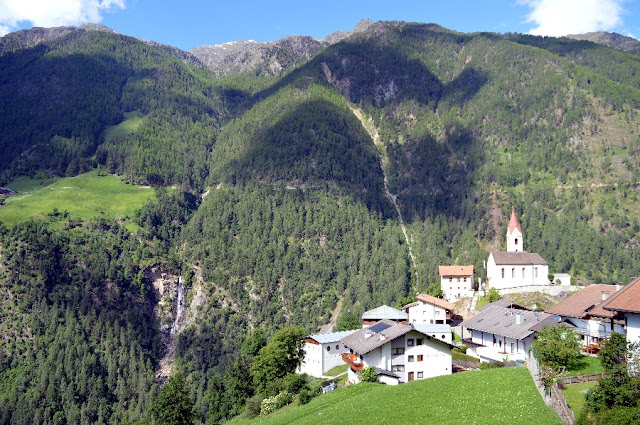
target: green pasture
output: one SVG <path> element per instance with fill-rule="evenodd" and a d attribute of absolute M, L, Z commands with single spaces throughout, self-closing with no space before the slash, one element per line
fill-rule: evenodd
<path fill-rule="evenodd" d="M 250 421 L 241 417 L 235 419 L 232 424 L 337 424 L 342 423 L 371 425 L 376 424 L 416 424 L 420 423 L 447 424 L 562 424 L 561 420 L 550 407 L 546 406 L 535 387 L 528 370 L 522 367 L 458 373 L 394 386 L 378 384 L 363 383 L 336 390 L 324 395 L 318 396 L 305 405 L 286 407 L 268 416 Z"/>
<path fill-rule="evenodd" d="M 576 364 L 572 368 L 568 370 L 568 376 L 587 375 L 591 374 L 602 373 L 604 370 L 601 363 L 599 358 L 591 356 L 586 355 L 582 355 Z"/>
<path fill-rule="evenodd" d="M 116 125 L 112 126 L 106 128 L 104 132 L 104 139 L 108 142 L 115 139 L 121 139 L 135 132 L 135 131 L 143 121 L 143 115 L 137 111 L 129 112 L 124 114 L 125 119 L 120 123 Z"/>
<path fill-rule="evenodd" d="M 0 221 L 8 226 L 32 218 L 36 219 L 43 218 L 55 211 L 72 218 L 85 219 L 100 217 L 111 219 L 124 219 L 133 217 L 137 211 L 151 198 L 155 196 L 153 189 L 125 184 L 117 176 L 111 175 L 101 176 L 94 171 L 74 177 L 58 179 L 45 187 L 35 179 L 20 178 L 6 186 L 18 191 L 17 195 L 7 198 L 0 208 Z"/>

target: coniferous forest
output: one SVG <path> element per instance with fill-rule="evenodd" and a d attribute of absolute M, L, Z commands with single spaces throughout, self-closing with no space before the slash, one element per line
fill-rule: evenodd
<path fill-rule="evenodd" d="M 0 424 L 176 423 L 177 418 L 164 415 L 167 400 L 181 400 L 187 422 L 222 423 L 285 389 L 301 395 L 317 392 L 313 382 L 291 376 L 297 358 L 284 349 L 333 320 L 335 330 L 356 326 L 363 311 L 384 304 L 393 305 L 418 292 L 439 294 L 438 264 L 473 264 L 480 277 L 489 252 L 502 249 L 509 214 L 514 207 L 524 231 L 526 249 L 544 256 L 553 272 L 571 273 L 574 282 L 624 284 L 640 272 L 640 115 L 640 57 L 586 41 L 491 33 L 462 34 L 431 24 L 378 22 L 277 73 L 256 69 L 215 72 L 190 53 L 111 32 L 78 29 L 27 47 L 10 34 L 0 40 L 0 149 L 0 186 L 11 188 L 16 179 L 46 174 L 52 178 L 74 176 L 91 170 L 120 176 L 125 183 L 152 186 L 156 196 L 132 217 L 86 219 L 56 210 L 12 224 L 0 223 Z M 175 313 L 174 299 L 158 289 L 152 269 L 183 279 L 187 302 L 181 331 L 171 338 L 172 377 L 158 377 L 167 353 L 168 324 Z M 129 124 L 129 131 L 111 131 Z"/>

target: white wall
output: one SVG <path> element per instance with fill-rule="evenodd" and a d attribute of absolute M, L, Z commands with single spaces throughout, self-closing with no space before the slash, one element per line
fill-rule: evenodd
<path fill-rule="evenodd" d="M 455 302 L 460 299 L 466 297 L 468 298 L 473 297 L 474 293 L 473 287 L 474 275 L 470 276 L 441 276 L 441 288 L 445 296 L 445 299 L 450 302 Z"/>
<path fill-rule="evenodd" d="M 484 347 L 470 348 L 467 352 L 472 355 L 474 354 L 484 360 L 503 361 L 506 357 L 509 360 L 525 360 L 528 354 L 529 348 L 533 341 L 533 336 L 526 337 L 525 339 L 519 340 L 489 333 L 485 333 L 477 330 L 472 330 L 472 340 L 474 343 L 484 345 Z M 513 344 L 513 353 L 511 350 L 511 344 Z M 495 336 L 495 344 L 493 341 Z"/>
<path fill-rule="evenodd" d="M 640 314 L 632 313 L 626 313 L 625 316 L 626 328 L 626 332 L 627 342 L 640 343 Z"/>
<path fill-rule="evenodd" d="M 408 319 L 409 323 L 422 324 L 437 324 L 435 323 L 446 324 L 446 309 L 418 301 L 421 304 L 408 308 Z"/>
<path fill-rule="evenodd" d="M 301 365 L 298 369 L 298 373 L 306 373 L 315 377 L 320 377 L 326 372 L 334 367 L 344 365 L 342 358 L 341 353 L 349 352 L 349 349 L 339 341 L 332 342 L 323 344 L 317 344 L 306 342 L 304 346 L 305 356 Z M 330 350 L 326 349 L 330 346 Z"/>
<path fill-rule="evenodd" d="M 489 280 L 489 288 L 503 289 L 533 285 L 548 285 L 548 265 L 496 265 L 495 261 L 491 253 L 487 262 L 487 277 Z M 504 268 L 504 279 L 501 275 Z M 522 271 L 524 268 L 524 278 Z"/>

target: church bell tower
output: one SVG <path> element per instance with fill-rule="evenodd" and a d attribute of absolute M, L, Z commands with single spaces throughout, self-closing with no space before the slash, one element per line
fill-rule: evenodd
<path fill-rule="evenodd" d="M 515 214 L 515 210 L 513 208 L 507 232 L 507 252 L 520 252 L 524 251 L 524 247 L 522 230 L 520 225 Z"/>

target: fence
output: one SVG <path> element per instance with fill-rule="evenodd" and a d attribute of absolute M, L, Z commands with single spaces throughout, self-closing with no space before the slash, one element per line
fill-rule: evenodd
<path fill-rule="evenodd" d="M 603 373 L 596 373 L 598 374 L 579 375 L 575 376 L 571 376 L 559 379 L 558 382 L 564 385 L 589 382 L 596 381 L 607 376 Z"/>
<path fill-rule="evenodd" d="M 530 372 L 535 384 L 545 403 L 553 408 L 566 425 L 572 425 L 575 420 L 574 414 L 568 406 L 560 389 L 557 382 L 554 382 L 550 389 L 546 390 L 540 378 L 540 366 L 532 350 L 529 355 L 527 362 L 527 366 Z"/>

